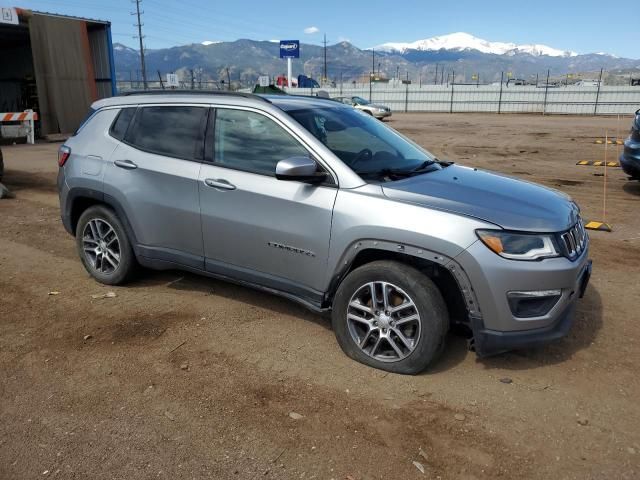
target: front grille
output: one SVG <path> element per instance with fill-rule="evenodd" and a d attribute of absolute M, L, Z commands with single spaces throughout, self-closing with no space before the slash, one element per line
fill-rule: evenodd
<path fill-rule="evenodd" d="M 567 253 L 568 258 L 575 259 L 581 255 L 587 245 L 588 239 L 586 231 L 584 227 L 582 219 L 579 217 L 577 223 L 569 230 L 561 235 L 562 241 Z"/>

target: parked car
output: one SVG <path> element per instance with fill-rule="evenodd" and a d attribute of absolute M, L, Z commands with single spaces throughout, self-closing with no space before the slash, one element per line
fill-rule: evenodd
<path fill-rule="evenodd" d="M 589 243 L 576 203 L 560 192 L 501 175 L 444 162 L 383 123 L 332 100 L 309 97 L 245 94 L 152 92 L 98 100 L 89 119 L 60 149 L 58 183 L 62 220 L 66 230 L 76 238 L 77 249 L 84 267 L 97 281 L 110 285 L 127 283 L 139 264 L 154 269 L 181 269 L 258 288 L 294 300 L 315 311 L 331 313 L 333 330 L 345 354 L 358 361 L 391 372 L 414 374 L 428 366 L 445 347 L 446 334 L 451 325 L 461 325 L 469 329 L 479 356 L 546 342 L 567 334 L 590 276 Z"/>
<path fill-rule="evenodd" d="M 298 75 L 298 87 L 301 88 L 320 88 L 320 86 L 318 82 L 314 79 L 305 75 L 300 74 L 302 75 Z"/>
<path fill-rule="evenodd" d="M 623 171 L 633 179 L 640 180 L 640 109 L 635 112 L 635 117 L 632 123 L 630 134 L 624 143 L 624 148 L 619 160 Z"/>
<path fill-rule="evenodd" d="M 336 97 L 333 99 L 345 104 L 350 105 L 357 109 L 365 112 L 378 119 L 382 120 L 391 116 L 392 114 L 391 109 L 386 106 L 378 104 L 374 104 L 359 96 L 352 96 L 348 97 Z"/>

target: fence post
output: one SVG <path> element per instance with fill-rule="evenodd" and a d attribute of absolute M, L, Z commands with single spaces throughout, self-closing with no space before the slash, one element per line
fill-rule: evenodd
<path fill-rule="evenodd" d="M 598 84 L 594 108 L 594 116 L 598 115 L 597 114 L 597 111 L 599 99 L 600 90 L 602 78 L 603 70 L 603 68 L 601 68 Z"/>
<path fill-rule="evenodd" d="M 409 112 L 408 111 L 408 99 L 409 85 L 408 83 L 404 86 L 406 87 L 405 92 L 405 113 Z"/>
<path fill-rule="evenodd" d="M 503 82 L 504 72 L 501 72 L 500 90 L 499 94 L 498 109 L 498 114 L 502 113 L 501 112 L 501 104 L 502 98 Z"/>
<path fill-rule="evenodd" d="M 455 75 L 455 71 L 452 71 L 452 79 L 451 88 L 450 107 L 450 113 L 453 113 L 453 99 L 454 95 Z"/>
<path fill-rule="evenodd" d="M 373 75 L 374 74 L 370 73 L 369 78 L 369 101 L 372 102 L 372 83 Z"/>
<path fill-rule="evenodd" d="M 546 113 L 547 98 L 548 94 L 549 82 L 550 70 L 548 69 L 546 80 L 545 89 L 544 101 L 543 106 L 543 110 L 542 114 L 545 115 Z"/>

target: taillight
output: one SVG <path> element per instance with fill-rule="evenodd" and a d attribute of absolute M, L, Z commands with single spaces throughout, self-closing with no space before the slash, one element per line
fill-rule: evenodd
<path fill-rule="evenodd" d="M 58 153 L 58 163 L 59 167 L 63 167 L 66 162 L 70 156 L 71 152 L 71 148 L 65 145 L 63 145 L 59 148 Z"/>

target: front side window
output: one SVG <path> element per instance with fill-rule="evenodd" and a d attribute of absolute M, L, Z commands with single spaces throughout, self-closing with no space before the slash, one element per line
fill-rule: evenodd
<path fill-rule="evenodd" d="M 201 107 L 177 106 L 139 107 L 134 121 L 126 133 L 125 141 L 134 147 L 148 152 L 171 157 L 192 160 L 202 160 L 204 131 L 206 124 L 208 109 Z"/>
<path fill-rule="evenodd" d="M 297 156 L 309 156 L 307 150 L 285 130 L 270 119 L 260 114 L 242 110 L 218 109 L 216 113 L 214 162 L 222 166 L 261 174 L 274 175 L 277 162 L 281 160 Z"/>

